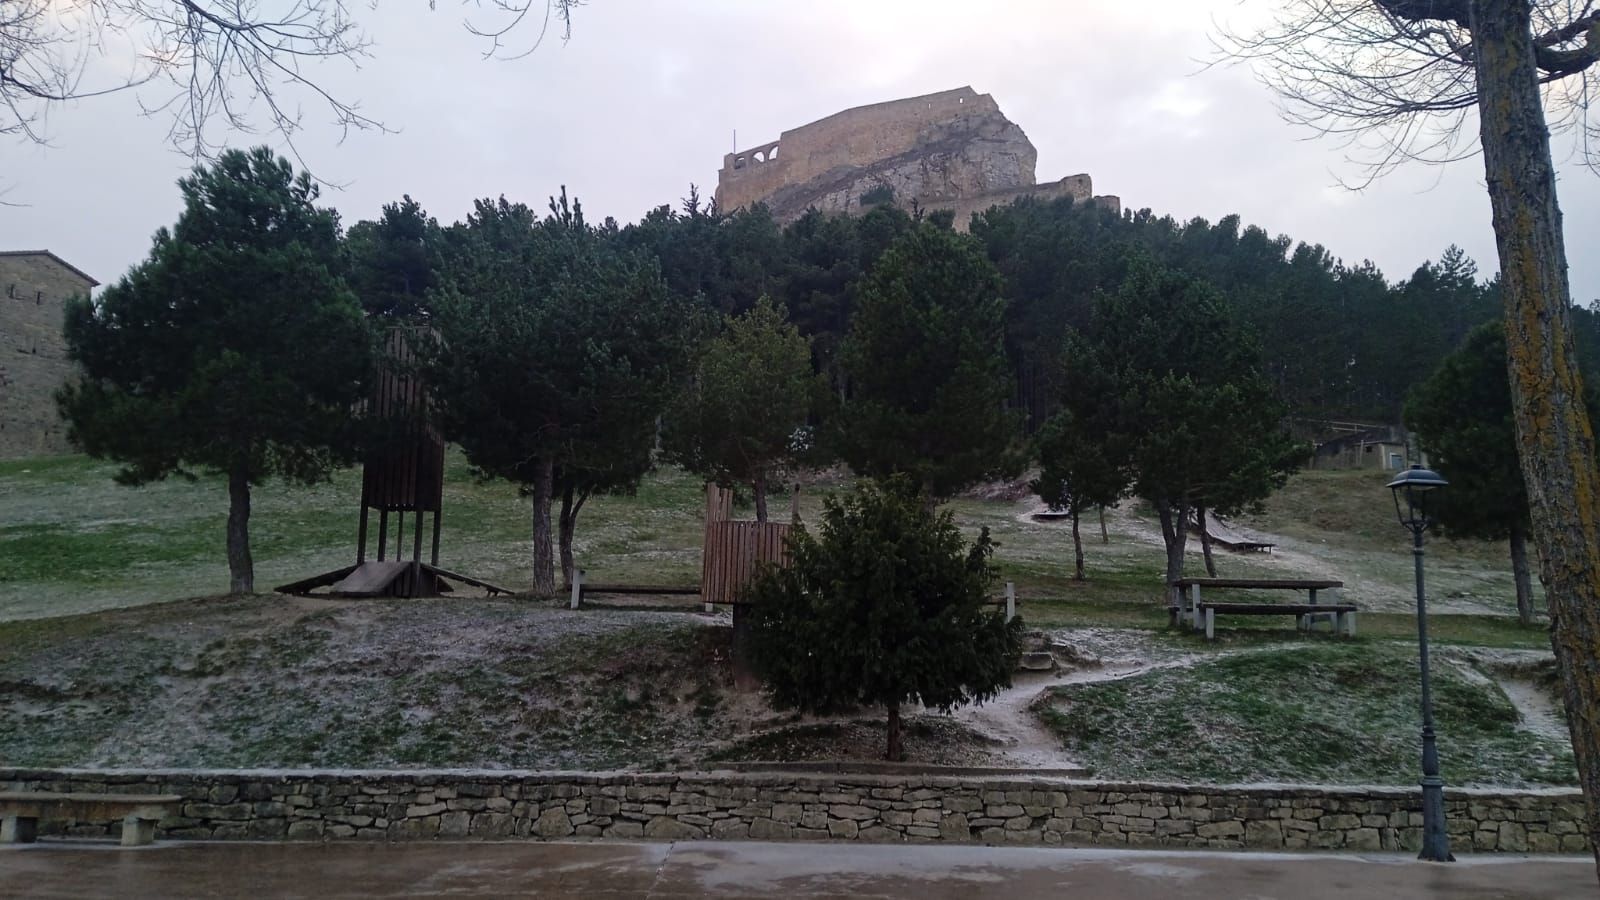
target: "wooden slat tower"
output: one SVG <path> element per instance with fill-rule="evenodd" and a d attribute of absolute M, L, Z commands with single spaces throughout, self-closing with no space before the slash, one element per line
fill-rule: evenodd
<path fill-rule="evenodd" d="M 731 520 L 732 492 L 708 483 L 701 586 L 702 597 L 707 612 L 713 611 L 715 604 L 729 604 L 732 608 L 732 665 L 735 682 L 741 689 L 753 689 L 758 682 L 749 658 L 748 644 L 751 616 L 744 590 L 764 564 L 784 566 L 790 562 L 786 539 L 792 526 L 784 523 Z M 798 519 L 796 507 L 793 518 Z"/>
<path fill-rule="evenodd" d="M 364 465 L 357 558 L 358 567 L 365 564 L 371 510 L 378 510 L 377 562 L 385 563 L 391 513 L 396 515 L 394 562 L 400 559 L 406 534 L 406 514 L 412 513 L 413 543 L 409 575 L 400 575 L 407 596 L 420 596 L 425 588 L 421 568 L 424 514 L 432 513 L 430 566 L 438 566 L 443 481 L 444 441 L 425 416 L 426 398 L 421 380 L 414 375 L 417 359 L 412 337 L 404 329 L 391 330 L 386 351 L 391 364 L 382 369 L 368 413 L 382 421 L 395 424 L 392 435 L 369 458 Z M 436 587 L 427 593 L 438 594 Z"/>
<path fill-rule="evenodd" d="M 510 592 L 487 583 L 439 568 L 445 442 L 426 416 L 427 391 L 417 373 L 418 356 L 416 343 L 425 336 L 418 328 L 397 327 L 390 329 L 385 348 L 386 359 L 364 413 L 389 427 L 385 438 L 364 461 L 356 565 L 277 588 L 280 593 L 307 594 L 318 587 L 331 586 L 331 595 L 355 597 L 410 597 L 437 596 L 452 589 L 445 577 L 483 588 L 491 594 Z M 379 512 L 375 561 L 367 558 L 372 510 Z M 422 561 L 425 516 L 431 514 L 431 538 L 428 562 Z M 411 558 L 404 559 L 408 512 L 411 516 Z M 394 543 L 390 550 L 391 515 L 394 520 Z"/>

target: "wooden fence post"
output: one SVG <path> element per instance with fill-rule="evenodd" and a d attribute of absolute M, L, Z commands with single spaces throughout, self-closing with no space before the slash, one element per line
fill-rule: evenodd
<path fill-rule="evenodd" d="M 578 568 L 574 568 L 571 590 L 570 604 L 569 608 L 575 610 L 580 608 L 582 592 L 582 586 L 584 578 L 584 571 Z"/>
<path fill-rule="evenodd" d="M 1016 602 L 1015 583 L 1008 581 L 1005 586 L 1005 621 L 1009 622 L 1015 618 L 1016 614 Z"/>

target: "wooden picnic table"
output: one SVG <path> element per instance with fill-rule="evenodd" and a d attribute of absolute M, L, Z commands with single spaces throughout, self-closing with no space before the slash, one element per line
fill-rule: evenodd
<path fill-rule="evenodd" d="M 1197 630 L 1204 630 L 1208 640 L 1215 640 L 1215 615 L 1295 615 L 1300 629 L 1309 630 L 1319 621 L 1326 620 L 1331 623 L 1335 632 L 1354 636 L 1357 607 L 1352 604 L 1318 602 L 1318 592 L 1342 588 L 1344 582 L 1335 580 L 1291 579 L 1185 578 L 1172 582 L 1173 604 L 1168 608 L 1174 625 L 1187 624 Z M 1204 600 L 1202 590 L 1208 589 L 1274 590 L 1307 591 L 1309 602 L 1302 604 L 1274 603 L 1222 603 Z"/>

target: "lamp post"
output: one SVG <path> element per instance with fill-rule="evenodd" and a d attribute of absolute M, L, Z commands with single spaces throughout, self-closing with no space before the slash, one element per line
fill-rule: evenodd
<path fill-rule="evenodd" d="M 1436 473 L 1419 465 L 1413 465 L 1388 484 L 1393 493 L 1398 519 L 1413 535 L 1421 677 L 1422 745 L 1423 840 L 1418 859 L 1434 861 L 1455 861 L 1450 851 L 1443 804 L 1443 781 L 1440 777 L 1431 699 L 1428 637 L 1423 567 L 1423 534 L 1429 524 L 1427 505 L 1431 494 L 1447 485 L 1447 481 Z"/>

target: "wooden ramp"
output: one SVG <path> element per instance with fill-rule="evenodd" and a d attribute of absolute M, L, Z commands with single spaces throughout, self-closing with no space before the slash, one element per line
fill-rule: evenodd
<path fill-rule="evenodd" d="M 425 563 L 400 560 L 384 560 L 366 562 L 274 588 L 277 593 L 305 596 L 331 596 L 351 598 L 390 597 L 433 597 L 453 593 L 454 587 L 448 582 L 455 581 L 483 589 L 491 596 L 513 593 L 508 589 L 468 576 Z M 320 587 L 329 587 L 327 594 L 313 594 Z"/>
<path fill-rule="evenodd" d="M 392 561 L 369 561 L 362 564 L 331 587 L 331 593 L 342 596 L 359 597 L 384 596 L 396 580 L 403 576 L 412 566 L 410 562 Z"/>

